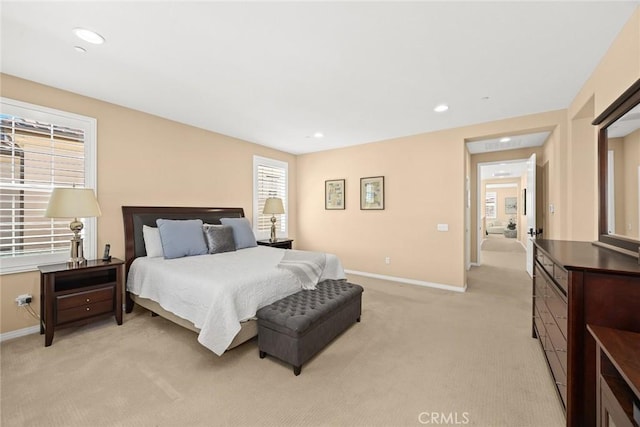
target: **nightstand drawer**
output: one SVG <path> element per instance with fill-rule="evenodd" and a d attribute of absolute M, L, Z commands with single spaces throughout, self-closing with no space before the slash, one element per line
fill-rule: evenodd
<path fill-rule="evenodd" d="M 64 310 L 59 310 L 57 313 L 57 323 L 61 324 L 105 313 L 109 313 L 113 311 L 113 300 L 105 300 L 90 304 L 86 304 L 82 306 L 72 308 Z"/>
<path fill-rule="evenodd" d="M 65 310 L 84 306 L 102 301 L 112 301 L 113 299 L 114 286 L 110 286 L 108 287 L 102 288 L 95 290 L 82 292 L 66 295 L 56 297 L 58 310 Z"/>

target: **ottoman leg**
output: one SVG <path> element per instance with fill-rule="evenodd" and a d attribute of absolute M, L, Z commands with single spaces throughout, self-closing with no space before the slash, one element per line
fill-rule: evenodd
<path fill-rule="evenodd" d="M 259 356 L 261 359 L 265 358 L 266 354 L 267 353 L 263 351 L 259 351 Z"/>
<path fill-rule="evenodd" d="M 297 376 L 301 373 L 301 366 L 294 366 L 293 369 L 294 375 Z"/>

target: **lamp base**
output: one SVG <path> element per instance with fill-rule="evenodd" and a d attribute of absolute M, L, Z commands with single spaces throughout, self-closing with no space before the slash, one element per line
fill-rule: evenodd
<path fill-rule="evenodd" d="M 271 232 L 270 239 L 269 239 L 271 243 L 275 243 L 277 242 L 276 233 L 276 220 L 275 215 L 272 215 L 271 221 L 272 225 L 271 228 Z"/>
<path fill-rule="evenodd" d="M 68 261 L 69 264 L 76 265 L 80 265 L 86 262 L 86 260 L 83 255 L 83 239 L 78 236 L 74 236 L 71 240 L 71 249 L 70 258 Z"/>

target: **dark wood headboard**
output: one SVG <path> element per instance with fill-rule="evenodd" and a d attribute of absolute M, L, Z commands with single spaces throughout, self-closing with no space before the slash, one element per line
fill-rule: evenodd
<path fill-rule="evenodd" d="M 244 217 L 244 213 L 243 208 L 187 207 L 166 207 L 144 206 L 123 206 L 122 209 L 124 225 L 126 273 L 128 273 L 131 264 L 135 258 L 142 256 L 146 256 L 146 253 L 143 236 L 143 225 L 157 227 L 156 219 L 201 219 L 204 223 L 213 224 L 220 224 L 220 218 L 233 218 Z"/>

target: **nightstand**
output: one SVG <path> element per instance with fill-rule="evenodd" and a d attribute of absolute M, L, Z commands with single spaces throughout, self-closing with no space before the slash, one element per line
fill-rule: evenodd
<path fill-rule="evenodd" d="M 124 275 L 124 261 L 112 257 L 111 261 L 89 260 L 79 266 L 73 266 L 68 263 L 55 264 L 38 266 L 40 273 L 40 333 L 45 335 L 45 346 L 51 346 L 56 328 L 81 325 L 95 320 L 114 315 L 118 325 L 122 325 L 122 295 Z"/>
<path fill-rule="evenodd" d="M 272 243 L 269 239 L 262 240 L 258 240 L 257 243 L 259 245 L 268 246 L 285 249 L 292 249 L 292 245 L 293 239 L 281 238 L 283 239 L 279 238 L 276 240 L 277 241 Z"/>

